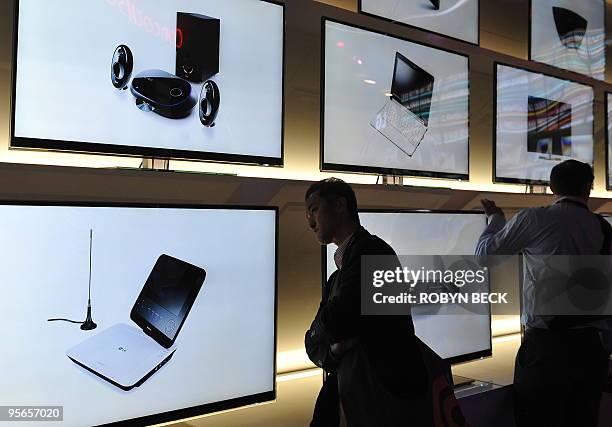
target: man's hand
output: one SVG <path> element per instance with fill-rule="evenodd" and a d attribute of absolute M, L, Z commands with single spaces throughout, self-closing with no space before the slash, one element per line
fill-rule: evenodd
<path fill-rule="evenodd" d="M 340 342 L 331 344 L 331 348 L 330 349 L 333 356 L 337 359 L 341 357 L 344 353 L 353 347 L 357 343 L 357 339 L 353 338 Z"/>
<path fill-rule="evenodd" d="M 496 205 L 494 201 L 486 199 L 481 199 L 481 203 L 484 209 L 486 215 L 489 216 L 496 214 L 499 214 L 504 215 L 503 211 L 498 207 Z"/>

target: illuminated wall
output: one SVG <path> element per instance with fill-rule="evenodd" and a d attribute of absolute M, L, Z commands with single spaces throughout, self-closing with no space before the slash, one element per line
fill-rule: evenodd
<path fill-rule="evenodd" d="M 480 0 L 481 48 L 355 14 L 357 0 L 329 0 L 325 3 L 308 0 L 286 0 L 285 116 L 284 168 L 192 162 L 170 161 L 170 169 L 232 174 L 246 177 L 282 179 L 278 182 L 181 174 L 168 176 L 154 172 L 118 171 L 99 171 L 81 168 L 138 167 L 141 158 L 9 150 L 13 0 L 0 1 L 0 163 L 75 166 L 80 169 L 22 167 L 15 165 L 0 165 L 0 176 L 5 185 L 0 191 L 0 197 L 57 200 L 99 200 L 268 204 L 280 206 L 279 323 L 278 330 L 279 370 L 304 368 L 303 335 L 311 320 L 320 298 L 320 251 L 305 224 L 302 200 L 307 184 L 298 180 L 315 180 L 334 175 L 353 183 L 374 184 L 377 176 L 319 172 L 319 109 L 321 42 L 321 16 L 327 16 L 470 55 L 470 182 L 407 178 L 403 183 L 430 189 L 394 189 L 358 186 L 359 202 L 368 207 L 467 209 L 476 208 L 482 192 L 523 193 L 524 186 L 492 184 L 493 62 L 498 61 L 553 73 L 547 66 L 527 63 L 528 0 Z M 605 192 L 604 113 L 604 84 L 573 76 L 577 81 L 595 85 L 595 164 L 596 178 L 594 196 L 608 199 L 611 193 Z M 548 198 L 523 198 L 518 195 L 498 194 L 512 212 L 529 204 L 546 203 Z M 515 320 L 511 319 L 497 326 L 500 333 L 516 330 Z M 556 71 L 556 75 L 567 76 L 564 72 Z M 450 192 L 448 188 L 467 191 Z"/>

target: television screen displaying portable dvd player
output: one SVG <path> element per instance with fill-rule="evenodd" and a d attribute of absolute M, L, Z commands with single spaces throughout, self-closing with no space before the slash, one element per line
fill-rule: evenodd
<path fill-rule="evenodd" d="M 0 364 L 7 367 L 0 378 L 0 400 L 7 405 L 61 405 L 63 419 L 53 424 L 77 427 L 132 422 L 138 425 L 151 425 L 275 399 L 277 212 L 275 208 L 180 205 L 0 203 L 0 220 L 5 225 L 0 253 L 3 294 L 0 307 L 7 320 L 2 337 L 12 344 L 1 351 Z"/>

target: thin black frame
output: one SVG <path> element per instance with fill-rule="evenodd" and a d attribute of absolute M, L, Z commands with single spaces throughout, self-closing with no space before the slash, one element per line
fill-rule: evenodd
<path fill-rule="evenodd" d="M 605 76 L 606 64 L 606 55 L 604 50 L 604 78 L 600 80 L 590 75 L 581 73 L 580 72 L 564 68 L 551 64 L 532 59 L 532 27 L 533 21 L 532 16 L 533 16 L 532 12 L 533 0 L 528 0 L 528 5 L 529 9 L 528 14 L 529 18 L 528 21 L 528 60 L 536 63 L 541 64 L 552 67 L 556 69 L 561 70 L 567 72 L 574 73 L 581 76 L 593 79 L 596 81 L 604 83 L 606 82 Z M 607 19 L 606 12 L 606 5 L 605 0 L 602 0 L 603 4 L 604 28 L 604 45 L 606 38 Z"/>
<path fill-rule="evenodd" d="M 610 106 L 609 97 L 612 96 L 612 92 L 604 91 L 605 101 L 605 119 L 604 123 L 605 129 L 605 156 L 606 186 L 606 190 L 609 191 L 612 189 L 612 185 L 610 185 L 610 173 L 611 173 L 609 165 L 610 153 L 610 147 L 609 118 Z"/>
<path fill-rule="evenodd" d="M 9 149 L 25 149 L 84 154 L 132 157 L 159 158 L 163 159 L 189 161 L 213 162 L 284 167 L 285 106 L 286 42 L 286 4 L 276 0 L 257 0 L 263 2 L 281 6 L 283 14 L 283 39 L 281 77 L 281 114 L 280 157 L 272 157 L 201 151 L 180 150 L 104 143 L 71 141 L 21 137 L 15 137 L 15 116 L 19 21 L 19 2 L 24 0 L 15 0 L 13 22 L 14 20 L 12 60 L 10 120 L 10 134 Z"/>
<path fill-rule="evenodd" d="M 278 270 L 279 248 L 279 210 L 277 206 L 221 205 L 195 204 L 159 203 L 133 203 L 74 201 L 67 202 L 49 201 L 8 201 L 0 200 L 0 206 L 69 207 L 119 208 L 168 209 L 213 210 L 269 211 L 274 212 L 275 224 L 274 287 L 273 368 L 272 390 L 251 395 L 176 410 L 98 425 L 97 427 L 122 426 L 126 424 L 144 426 L 176 421 L 254 404 L 268 402 L 275 400 L 277 391 L 276 376 L 277 365 L 278 307 Z"/>
<path fill-rule="evenodd" d="M 349 172 L 366 174 L 385 175 L 407 176 L 427 178 L 438 178 L 452 180 L 469 181 L 470 159 L 470 128 L 471 108 L 470 104 L 471 100 L 470 91 L 470 55 L 416 41 L 403 37 L 387 33 L 326 16 L 322 16 L 321 21 L 322 32 L 321 37 L 320 109 L 320 142 L 319 147 L 320 153 L 319 157 L 320 167 L 320 171 L 330 171 Z M 420 45 L 437 50 L 465 57 L 468 61 L 467 67 L 468 79 L 467 77 L 468 107 L 467 124 L 468 128 L 467 151 L 467 173 L 463 174 L 416 170 L 388 168 L 373 166 L 364 166 L 333 163 L 328 163 L 324 161 L 325 117 L 325 84 L 326 22 L 328 21 L 347 26 L 361 30 Z"/>
<path fill-rule="evenodd" d="M 498 90 L 497 84 L 498 82 L 497 74 L 498 66 L 504 66 L 528 72 L 534 74 L 539 74 L 546 77 L 549 77 L 564 81 L 573 83 L 590 88 L 593 94 L 591 105 L 592 127 L 591 133 L 592 143 L 593 167 L 595 163 L 595 88 L 591 85 L 582 83 L 569 79 L 542 72 L 536 71 L 523 67 L 509 64 L 498 61 L 493 61 L 493 108 L 492 145 L 492 174 L 494 183 L 520 184 L 525 185 L 536 185 L 549 186 L 549 180 L 535 180 L 520 178 L 498 177 L 496 165 L 497 161 L 497 126 L 498 122 L 497 118 L 498 108 L 497 110 Z"/>
<path fill-rule="evenodd" d="M 421 27 L 396 20 L 386 17 L 363 11 L 362 4 L 363 0 L 358 0 L 358 13 L 363 15 L 372 17 L 388 22 L 410 28 L 416 29 L 457 41 L 475 46 L 480 46 L 480 4 L 481 0 L 477 0 L 477 23 L 476 21 L 477 29 L 477 43 L 470 42 L 470 41 L 455 37 L 449 35 L 434 31 Z"/>
<path fill-rule="evenodd" d="M 358 209 L 359 213 L 391 213 L 426 214 L 471 214 L 484 215 L 483 211 L 442 210 L 436 210 L 395 209 L 373 208 L 367 208 L 363 209 Z M 444 359 L 450 364 L 457 364 L 492 356 L 492 319 L 491 306 L 489 302 L 489 349 L 464 354 L 451 357 Z M 327 245 L 321 245 L 322 275 L 322 297 L 323 295 L 323 289 L 327 281 Z M 492 280 L 489 274 L 489 283 Z"/>

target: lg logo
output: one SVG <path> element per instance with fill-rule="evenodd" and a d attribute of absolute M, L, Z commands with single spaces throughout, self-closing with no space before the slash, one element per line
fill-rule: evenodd
<path fill-rule="evenodd" d="M 127 349 L 123 347 L 119 347 L 118 350 L 122 352 L 127 352 Z"/>

